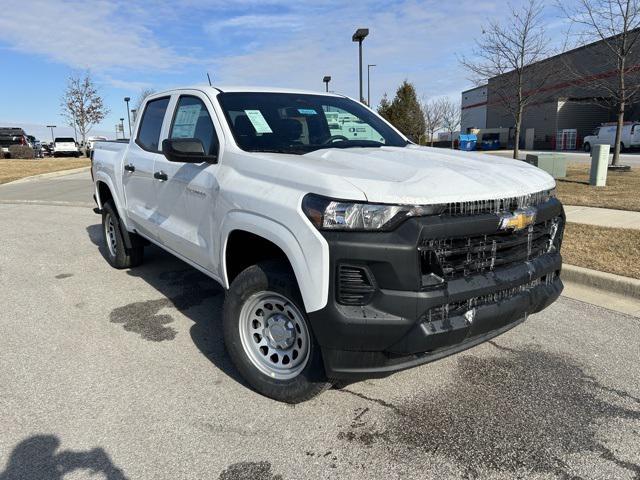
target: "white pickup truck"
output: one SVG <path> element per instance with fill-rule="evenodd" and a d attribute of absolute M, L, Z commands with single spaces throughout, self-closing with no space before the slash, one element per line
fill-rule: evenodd
<path fill-rule="evenodd" d="M 197 86 L 156 93 L 145 100 L 130 143 L 97 142 L 92 168 L 98 212 L 102 214 L 105 257 L 116 268 L 131 268 L 142 263 L 144 245 L 153 242 L 219 282 L 226 290 L 222 324 L 226 348 L 237 369 L 250 385 L 265 396 L 292 403 L 308 399 L 334 384 L 343 384 L 370 377 L 381 377 L 458 352 L 502 333 L 551 303 L 562 293 L 560 249 L 565 217 L 551 176 L 527 163 L 481 154 L 417 146 L 369 108 L 344 96 L 291 90 Z"/>

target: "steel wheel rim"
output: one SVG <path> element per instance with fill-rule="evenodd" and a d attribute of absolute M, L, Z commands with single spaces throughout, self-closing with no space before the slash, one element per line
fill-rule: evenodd
<path fill-rule="evenodd" d="M 281 294 L 269 291 L 264 291 L 252 295 L 243 305 L 240 315 L 239 330 L 242 346 L 248 358 L 255 367 L 264 374 L 272 378 L 280 380 L 286 380 L 296 377 L 305 367 L 308 361 L 310 349 L 310 334 L 304 317 L 295 304 Z"/>
<path fill-rule="evenodd" d="M 108 213 L 106 216 L 105 221 L 104 231 L 105 235 L 105 239 L 109 252 L 112 257 L 116 256 L 117 241 L 116 236 L 116 230 L 112 215 Z"/>

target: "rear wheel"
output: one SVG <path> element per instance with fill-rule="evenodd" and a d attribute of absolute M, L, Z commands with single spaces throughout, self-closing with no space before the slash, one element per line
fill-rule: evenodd
<path fill-rule="evenodd" d="M 583 146 L 583 148 L 585 152 L 589 152 L 591 151 L 591 147 L 589 142 L 585 142 Z"/>
<path fill-rule="evenodd" d="M 105 202 L 102 208 L 102 216 L 103 244 L 105 252 L 105 257 L 111 266 L 120 269 L 128 268 L 137 266 L 142 263 L 144 247 L 141 240 L 137 236 L 132 239 L 132 248 L 126 248 L 121 230 L 122 226 L 116 210 L 110 202 Z"/>
<path fill-rule="evenodd" d="M 258 392 L 273 399 L 289 403 L 298 403 L 309 399 L 331 386 L 326 377 L 320 351 L 303 308 L 294 275 L 283 262 L 264 262 L 248 268 L 239 274 L 231 285 L 225 301 L 223 325 L 226 348 L 234 364 L 246 381 Z"/>

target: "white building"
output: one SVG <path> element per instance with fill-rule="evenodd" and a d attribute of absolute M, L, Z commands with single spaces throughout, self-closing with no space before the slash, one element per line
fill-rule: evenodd
<path fill-rule="evenodd" d="M 468 133 L 471 128 L 486 128 L 487 116 L 487 85 L 483 85 L 462 92 L 461 97 L 461 133 Z"/>

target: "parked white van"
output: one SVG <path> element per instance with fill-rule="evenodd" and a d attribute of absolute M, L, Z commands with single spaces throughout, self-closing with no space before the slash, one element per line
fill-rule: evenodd
<path fill-rule="evenodd" d="M 584 137 L 583 144 L 584 151 L 589 152 L 593 145 L 603 144 L 607 144 L 613 147 L 615 141 L 616 129 L 616 123 L 608 123 L 597 127 L 591 135 Z M 636 122 L 624 122 L 621 137 L 621 150 L 640 147 L 640 123 Z"/>

